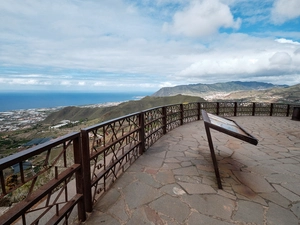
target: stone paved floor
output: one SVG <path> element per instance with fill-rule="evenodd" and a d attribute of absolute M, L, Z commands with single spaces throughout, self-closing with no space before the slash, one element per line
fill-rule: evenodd
<path fill-rule="evenodd" d="M 207 224 L 211 225 L 240 224 L 254 224 L 295 225 L 299 224 L 300 214 L 300 121 L 293 121 L 289 118 L 277 117 L 234 117 L 233 119 L 260 141 L 257 146 L 252 145 L 216 131 L 212 131 L 212 135 L 222 180 L 223 190 L 218 190 L 207 141 L 203 121 L 194 122 L 175 129 L 160 139 L 128 169 L 107 193 L 99 200 L 89 218 L 84 224 L 90 225 L 97 224 L 113 225 L 120 224 L 165 224 L 172 225 L 185 224 L 194 225 Z"/>

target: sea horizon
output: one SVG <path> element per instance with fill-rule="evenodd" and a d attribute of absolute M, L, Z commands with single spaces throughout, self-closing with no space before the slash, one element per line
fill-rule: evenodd
<path fill-rule="evenodd" d="M 20 91 L 15 92 L 0 92 L 0 112 L 6 112 L 20 110 L 38 109 L 45 108 L 54 108 L 72 106 L 85 106 L 99 104 L 118 103 L 133 100 L 138 100 L 146 96 L 152 95 L 153 92 L 94 92 L 40 92 Z"/>

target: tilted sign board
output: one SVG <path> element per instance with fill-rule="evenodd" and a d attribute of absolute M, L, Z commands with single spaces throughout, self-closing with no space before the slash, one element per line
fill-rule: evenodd
<path fill-rule="evenodd" d="M 215 154 L 212 140 L 211 136 L 210 129 L 213 129 L 226 134 L 244 141 L 257 146 L 258 140 L 247 132 L 240 126 L 234 121 L 223 117 L 221 117 L 208 113 L 204 110 L 202 110 L 202 115 L 204 123 L 210 149 L 211 155 L 213 162 L 215 173 L 219 189 L 222 189 L 222 185 L 220 176 L 217 162 Z"/>

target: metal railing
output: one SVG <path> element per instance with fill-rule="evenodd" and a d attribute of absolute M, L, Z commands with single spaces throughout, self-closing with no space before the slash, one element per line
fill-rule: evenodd
<path fill-rule="evenodd" d="M 192 103 L 169 105 L 150 109 L 121 117 L 85 128 L 78 132 L 66 135 L 60 138 L 15 154 L 0 160 L 1 199 L 17 197 L 18 203 L 1 216 L 0 220 L 2 224 L 10 224 L 17 220 L 24 224 L 45 224 L 72 223 L 71 218 L 77 217 L 79 221 L 85 221 L 87 212 L 91 212 L 95 203 L 99 198 L 130 165 L 162 136 L 177 127 L 190 122 L 201 120 L 201 110 L 221 116 L 291 116 L 294 105 L 269 103 L 223 102 L 198 102 Z M 28 163 L 35 167 L 25 168 Z M 11 167 L 19 169 L 13 173 Z"/>
<path fill-rule="evenodd" d="M 82 151 L 79 131 L 60 138 L 17 153 L 0 160 L 1 199 L 9 199 L 19 203 L 12 207 L 0 217 L 0 224 L 12 224 L 19 219 L 24 224 L 56 224 L 63 220 L 67 221 L 74 207 L 77 205 L 78 218 L 82 221 L 86 219 L 83 197 L 83 187 L 82 183 L 83 175 L 81 159 Z"/>

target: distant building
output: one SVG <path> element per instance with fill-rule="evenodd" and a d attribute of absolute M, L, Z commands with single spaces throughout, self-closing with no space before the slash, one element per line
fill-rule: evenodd
<path fill-rule="evenodd" d="M 59 122 L 59 124 L 52 126 L 50 126 L 50 130 L 55 129 L 53 130 L 58 129 L 65 126 L 71 125 L 75 125 L 79 123 L 79 121 L 78 121 L 63 120 Z"/>

